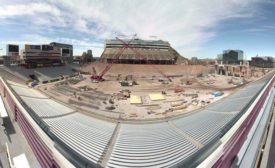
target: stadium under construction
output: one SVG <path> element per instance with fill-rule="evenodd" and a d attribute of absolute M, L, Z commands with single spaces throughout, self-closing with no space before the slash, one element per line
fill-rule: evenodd
<path fill-rule="evenodd" d="M 178 61 L 177 60 L 180 55 L 170 46 L 169 42 L 160 40 L 144 40 L 138 39 L 130 40 L 110 39 L 105 41 L 104 46 L 104 50 L 101 56 L 101 60 L 108 63 L 113 61 L 121 49 L 127 44 L 127 46 L 119 57 L 117 61 L 116 60 L 117 63 L 136 64 L 174 64 Z"/>
<path fill-rule="evenodd" d="M 129 40 L 111 39 L 104 42 L 104 50 L 99 61 L 71 63 L 73 46 L 59 43 L 52 43 L 48 45 L 26 45 L 19 56 L 19 47 L 15 45 L 9 45 L 8 51 L 6 58 L 12 58 L 18 61 L 18 65 L 0 66 L 0 91 L 1 95 L 0 104 L 2 123 L 1 141 L 6 142 L 7 149 L 0 151 L 0 159 L 4 166 L 10 165 L 8 157 L 16 161 L 18 153 L 24 153 L 22 157 L 30 163 L 31 167 L 54 168 L 76 168 L 99 167 L 119 168 L 124 167 L 224 167 L 228 168 L 232 166 L 243 167 L 259 166 L 266 163 L 257 158 L 269 159 L 266 146 L 272 143 L 265 140 L 272 135 L 267 124 L 275 122 L 275 118 L 270 118 L 274 113 L 275 81 L 274 68 L 251 67 L 247 61 L 242 64 L 219 64 L 217 60 L 214 65 L 187 65 L 190 61 L 182 56 L 170 46 L 169 42 L 160 40 L 143 40 L 137 39 Z M 47 67 L 47 64 L 52 65 L 59 64 L 64 66 Z M 239 59 L 234 52 L 234 59 Z"/>

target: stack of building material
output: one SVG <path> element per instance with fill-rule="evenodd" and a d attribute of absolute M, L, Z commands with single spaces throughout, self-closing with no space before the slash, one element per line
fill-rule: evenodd
<path fill-rule="evenodd" d="M 149 94 L 150 100 L 153 101 L 165 100 L 164 96 L 161 94 Z"/>
<path fill-rule="evenodd" d="M 183 104 L 183 105 L 172 107 L 168 110 L 176 111 L 174 110 L 179 110 L 187 108 L 187 104 Z"/>
<path fill-rule="evenodd" d="M 173 102 L 170 104 L 172 108 L 173 107 L 180 106 L 184 103 L 181 101 L 177 102 Z"/>
<path fill-rule="evenodd" d="M 130 103 L 133 104 L 141 104 L 142 103 L 140 97 L 135 95 L 131 95 L 130 98 Z"/>

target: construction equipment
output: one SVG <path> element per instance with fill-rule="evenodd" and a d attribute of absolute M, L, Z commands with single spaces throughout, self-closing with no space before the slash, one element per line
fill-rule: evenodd
<path fill-rule="evenodd" d="M 117 37 L 116 39 L 120 41 L 125 45 L 127 45 L 127 47 L 131 49 L 133 52 L 139 56 L 141 57 L 139 58 L 141 58 L 147 62 L 147 64 L 149 64 L 159 73 L 166 78 L 171 82 L 172 82 L 172 80 L 160 70 L 155 66 L 146 58 L 139 53 L 135 48 L 134 50 L 134 47 L 129 45 L 129 43 L 127 43 Z"/>
<path fill-rule="evenodd" d="M 129 98 L 130 96 L 131 91 L 127 89 L 121 89 L 120 92 L 121 93 L 123 97 Z"/>
<path fill-rule="evenodd" d="M 126 78 L 127 82 L 129 80 L 132 80 L 133 76 L 131 75 L 127 75 Z"/>
<path fill-rule="evenodd" d="M 124 51 L 127 48 L 131 49 L 133 52 L 139 56 L 149 64 L 163 76 L 169 80 L 171 82 L 173 81 L 160 70 L 155 66 L 146 58 L 140 54 L 137 50 L 134 49 L 134 47 L 130 46 L 130 43 L 135 39 L 136 35 L 136 33 L 131 40 L 127 43 L 117 37 L 115 38 L 118 40 L 122 42 L 123 43 L 123 47 L 120 48 L 119 51 L 113 59 L 105 68 L 100 74 L 97 74 L 97 73 L 94 67 L 92 68 L 93 72 L 93 75 L 89 78 L 96 80 L 102 81 L 103 78 L 102 78 L 105 73 L 111 68 L 114 62 L 118 60 L 120 56 Z"/>
<path fill-rule="evenodd" d="M 103 77 L 105 73 L 109 70 L 115 61 L 118 60 L 118 59 L 123 52 L 135 38 L 136 37 L 136 33 L 131 40 L 127 43 L 124 43 L 123 47 L 121 47 L 116 55 L 113 59 L 105 68 L 100 74 L 97 74 L 95 67 L 92 67 L 93 73 L 93 75 L 89 78 L 92 80 L 96 80 L 101 81 L 103 80 L 102 76 Z"/>
<path fill-rule="evenodd" d="M 177 93 L 182 92 L 182 89 L 180 88 L 174 88 L 174 92 Z"/>
<path fill-rule="evenodd" d="M 115 80 L 120 80 L 121 76 L 121 74 L 118 74 L 117 79 Z"/>
<path fill-rule="evenodd" d="M 133 82 L 125 81 L 126 80 L 123 80 L 119 81 L 122 87 L 123 86 L 133 86 Z"/>
<path fill-rule="evenodd" d="M 60 75 L 62 80 L 66 79 L 66 76 L 62 74 L 63 75 Z"/>
<path fill-rule="evenodd" d="M 249 66 L 249 70 L 255 62 L 257 57 L 258 57 L 258 53 L 255 58 L 254 58 Z M 241 73 L 243 73 L 243 75 L 247 73 L 247 69 Z"/>
<path fill-rule="evenodd" d="M 173 107 L 179 106 L 183 105 L 183 102 L 181 101 L 177 102 L 173 102 L 170 104 L 172 108 Z"/>
<path fill-rule="evenodd" d="M 192 82 L 188 80 L 187 82 L 186 80 L 186 85 L 192 85 Z"/>
<path fill-rule="evenodd" d="M 169 84 L 169 81 L 165 80 L 164 81 L 163 79 L 162 84 Z"/>

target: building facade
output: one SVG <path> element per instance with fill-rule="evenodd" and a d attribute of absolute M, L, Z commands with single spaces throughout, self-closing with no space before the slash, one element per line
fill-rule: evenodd
<path fill-rule="evenodd" d="M 229 50 L 224 50 L 222 54 L 218 54 L 217 56 L 217 60 L 220 61 L 221 61 L 225 64 L 241 64 L 239 63 L 243 62 L 244 52 L 241 50 L 237 50 L 227 49 Z"/>
<path fill-rule="evenodd" d="M 249 60 L 249 64 L 252 66 L 266 68 L 274 68 L 274 61 L 273 57 L 267 56 L 263 56 L 259 57 L 252 57 L 250 62 Z"/>
<path fill-rule="evenodd" d="M 26 44 L 25 47 L 25 49 L 22 49 L 20 55 L 20 62 L 21 64 L 27 66 L 25 67 L 33 68 L 41 66 L 51 66 L 60 65 L 61 63 L 61 50 L 50 45 L 30 45 Z"/>
<path fill-rule="evenodd" d="M 49 44 L 55 48 L 60 49 L 61 53 L 61 58 L 62 62 L 66 63 L 70 63 L 73 62 L 73 45 L 60 43 L 54 42 L 52 42 Z"/>
<path fill-rule="evenodd" d="M 139 64 L 145 64 L 149 63 L 154 64 L 175 64 L 177 59 L 177 56 L 173 53 L 170 45 L 169 42 L 160 40 L 155 41 L 151 40 L 144 40 L 136 39 L 130 42 L 130 40 L 122 40 L 126 43 L 129 43 L 129 47 L 126 47 L 121 53 L 121 49 L 124 47 L 124 43 L 122 41 L 114 39 L 109 39 L 111 40 L 106 40 L 104 44 L 104 50 L 101 56 L 101 60 L 104 62 L 111 62 L 118 57 L 116 61 L 116 63 Z M 131 50 L 134 49 L 135 51 Z"/>

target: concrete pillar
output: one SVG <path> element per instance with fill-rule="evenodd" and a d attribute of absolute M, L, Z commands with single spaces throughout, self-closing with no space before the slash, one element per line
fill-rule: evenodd
<path fill-rule="evenodd" d="M 215 65 L 215 74 L 218 74 L 218 65 Z"/>
<path fill-rule="evenodd" d="M 225 68 L 225 75 L 228 76 L 228 71 L 229 67 L 227 65 Z"/>

